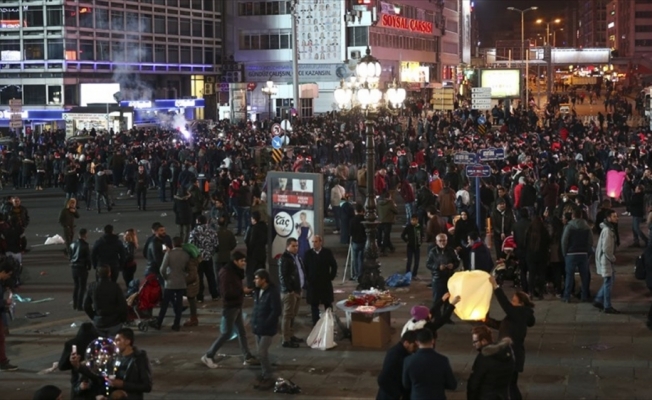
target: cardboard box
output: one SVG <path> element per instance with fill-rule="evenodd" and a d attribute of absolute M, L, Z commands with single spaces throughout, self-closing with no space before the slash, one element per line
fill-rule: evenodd
<path fill-rule="evenodd" d="M 385 347 L 391 340 L 391 324 L 390 311 L 376 314 L 356 313 L 351 313 L 351 326 L 352 342 L 353 346 L 379 349 Z"/>

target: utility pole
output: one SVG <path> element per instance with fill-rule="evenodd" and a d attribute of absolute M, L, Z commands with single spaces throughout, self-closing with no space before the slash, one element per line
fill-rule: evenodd
<path fill-rule="evenodd" d="M 299 83 L 299 73 L 298 60 L 299 56 L 298 51 L 297 19 L 299 18 L 299 9 L 298 9 L 300 0 L 293 0 L 292 5 L 292 26 L 291 30 L 292 40 L 292 65 L 293 87 L 293 105 L 297 112 L 297 116 L 300 116 L 301 108 L 300 104 Z"/>

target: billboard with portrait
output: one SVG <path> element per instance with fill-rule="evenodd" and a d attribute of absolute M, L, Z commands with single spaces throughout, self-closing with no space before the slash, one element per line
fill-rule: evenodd
<path fill-rule="evenodd" d="M 430 81 L 429 73 L 430 71 L 429 67 L 425 66 L 421 66 L 418 62 L 401 62 L 400 77 L 401 82 L 418 83 L 429 83 Z"/>
<path fill-rule="evenodd" d="M 491 97 L 499 99 L 510 98 L 516 98 L 520 97 L 521 74 L 519 69 L 485 69 L 480 71 L 480 87 L 491 87 Z"/>
<path fill-rule="evenodd" d="M 270 259 L 274 261 L 270 264 L 276 267 L 276 259 L 285 251 L 287 238 L 296 238 L 299 244 L 299 255 L 301 256 L 312 247 L 311 237 L 316 234 L 321 235 L 323 230 L 323 176 L 319 174 L 279 172 L 269 172 L 266 177 L 267 199 L 270 218 Z"/>

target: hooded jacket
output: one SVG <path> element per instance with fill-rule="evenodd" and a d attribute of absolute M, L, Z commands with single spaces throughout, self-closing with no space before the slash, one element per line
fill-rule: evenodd
<path fill-rule="evenodd" d="M 393 224 L 395 221 L 397 213 L 398 215 L 398 210 L 396 205 L 393 200 L 385 198 L 380 200 L 379 199 L 377 209 L 378 207 L 379 223 L 388 223 Z"/>
<path fill-rule="evenodd" d="M 584 254 L 588 255 L 592 250 L 593 242 L 593 237 L 589 224 L 583 219 L 579 218 L 575 218 L 568 222 L 568 223 L 564 229 L 562 236 L 562 254 L 565 256 L 571 254 Z"/>
<path fill-rule="evenodd" d="M 599 225 L 602 229 L 596 247 L 596 272 L 603 277 L 612 277 L 614 269 L 614 264 L 616 260 L 615 254 L 615 243 L 616 239 L 613 225 L 606 221 Z"/>
<path fill-rule="evenodd" d="M 471 374 L 468 381 L 467 394 L 467 400 L 483 400 L 508 399 L 509 386 L 515 367 L 515 361 L 513 352 L 511 346 L 512 342 L 510 338 L 504 338 L 497 343 L 484 346 L 477 355 L 473 365 Z"/>

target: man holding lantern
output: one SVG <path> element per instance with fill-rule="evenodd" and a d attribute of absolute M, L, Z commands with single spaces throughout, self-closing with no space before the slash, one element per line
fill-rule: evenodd
<path fill-rule="evenodd" d="M 449 291 L 447 287 L 449 278 L 452 276 L 455 270 L 459 265 L 459 259 L 454 251 L 451 247 L 447 246 L 448 238 L 445 233 L 441 233 L 436 236 L 436 245 L 430 250 L 426 266 L 432 272 L 432 284 L 433 304 Z M 434 316 L 436 319 L 441 318 L 441 309 L 434 309 Z"/>

